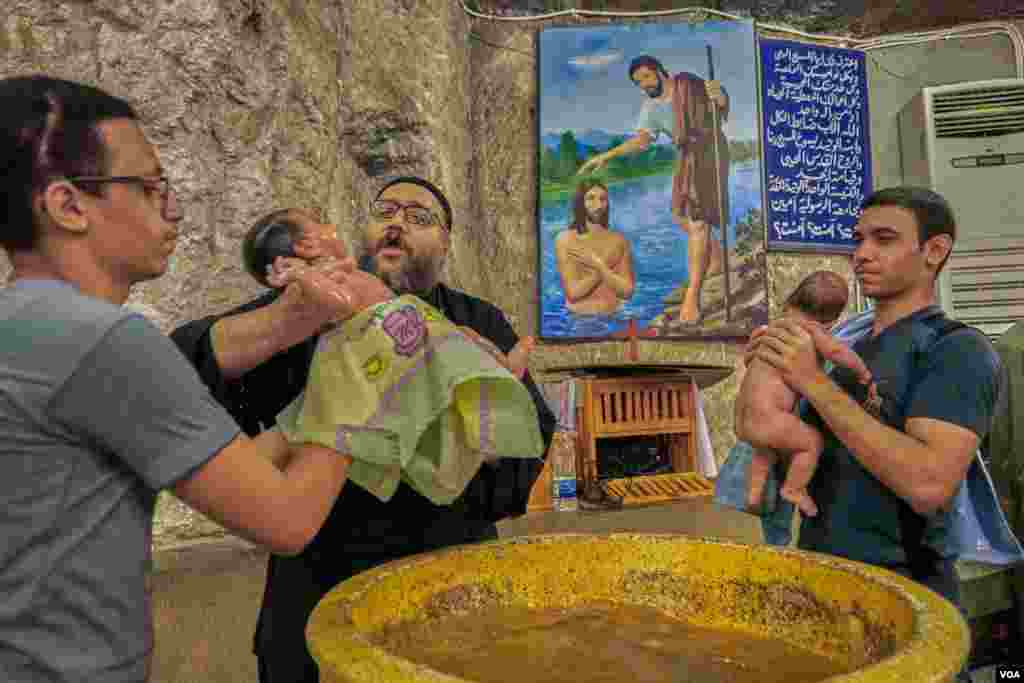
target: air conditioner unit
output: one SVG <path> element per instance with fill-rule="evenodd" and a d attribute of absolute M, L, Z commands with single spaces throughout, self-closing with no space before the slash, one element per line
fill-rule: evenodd
<path fill-rule="evenodd" d="M 898 117 L 903 183 L 930 187 L 948 199 L 957 215 L 958 235 L 954 250 L 939 280 L 939 302 L 951 316 L 978 327 L 995 338 L 1024 315 L 1024 195 L 1024 87 L 1024 79 L 1001 79 L 926 87 L 902 109 Z"/>

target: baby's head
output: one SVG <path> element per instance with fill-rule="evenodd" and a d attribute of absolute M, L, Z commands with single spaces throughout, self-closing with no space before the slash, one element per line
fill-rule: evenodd
<path fill-rule="evenodd" d="M 271 287 L 267 280 L 268 269 L 277 257 L 297 257 L 294 248 L 295 243 L 302 239 L 302 230 L 298 223 L 289 218 L 290 211 L 286 209 L 270 213 L 259 220 L 247 232 L 242 244 L 242 255 L 244 267 L 248 273 L 265 287 Z"/>
<path fill-rule="evenodd" d="M 819 270 L 806 277 L 789 296 L 784 303 L 784 309 L 788 315 L 797 315 L 820 323 L 828 327 L 832 326 L 840 317 L 847 304 L 849 295 L 847 283 L 843 277 L 833 271 Z"/>
<path fill-rule="evenodd" d="M 337 238 L 335 225 L 320 222 L 311 212 L 298 209 L 285 209 L 272 212 L 259 220 L 249 229 L 242 243 L 242 257 L 245 270 L 265 287 L 272 287 L 267 278 L 269 268 L 278 257 L 297 258 L 310 262 L 316 257 L 347 258 L 347 251 L 343 242 Z"/>

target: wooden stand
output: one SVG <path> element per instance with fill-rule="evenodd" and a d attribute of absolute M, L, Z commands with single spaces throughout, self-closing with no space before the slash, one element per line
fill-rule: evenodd
<path fill-rule="evenodd" d="M 586 378 L 582 380 L 582 422 L 578 425 L 582 454 L 583 471 L 578 473 L 578 477 L 586 481 L 596 479 L 598 474 L 597 451 L 597 439 L 613 437 L 672 435 L 671 458 L 674 472 L 696 471 L 696 435 L 692 394 L 692 379 L 677 375 L 669 376 L 649 376 L 598 378 Z"/>
<path fill-rule="evenodd" d="M 713 495 L 713 486 L 698 472 L 695 410 L 692 390 L 712 385 L 731 374 L 732 368 L 712 366 L 690 366 L 687 373 L 672 371 L 614 376 L 585 376 L 574 379 L 578 384 L 578 405 L 576 409 L 576 453 L 577 491 L 582 492 L 587 483 L 598 480 L 598 439 L 667 435 L 672 473 L 607 480 L 605 484 L 612 495 L 622 496 L 625 504 L 643 504 L 675 500 L 688 497 Z M 529 511 L 552 510 L 550 456 L 533 489 L 527 506 Z M 569 433 L 556 433 L 556 439 L 571 438 Z M 573 446 L 563 442 L 560 447 L 565 448 Z"/>

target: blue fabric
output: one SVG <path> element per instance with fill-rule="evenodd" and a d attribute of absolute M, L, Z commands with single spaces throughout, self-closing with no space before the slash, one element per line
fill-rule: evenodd
<path fill-rule="evenodd" d="M 751 445 L 743 441 L 738 441 L 732 448 L 726 460 L 721 467 L 715 483 L 714 501 L 719 504 L 745 512 L 750 512 L 747 507 L 747 495 L 749 488 L 749 470 L 754 451 Z M 762 496 L 762 508 L 759 513 L 765 544 L 784 546 L 791 542 L 791 526 L 795 506 L 778 495 L 780 477 L 776 467 L 770 471 Z"/>
<path fill-rule="evenodd" d="M 969 469 L 967 477 L 956 495 L 952 527 L 952 536 L 957 543 L 960 559 L 999 565 L 1009 565 L 1024 561 L 1024 549 L 1012 531 L 998 501 L 993 484 L 983 459 L 978 455 Z"/>
<path fill-rule="evenodd" d="M 953 520 L 950 538 L 955 553 L 962 559 L 999 565 L 1008 565 L 1024 561 L 1024 549 L 1013 533 L 1000 506 L 991 478 L 979 453 L 972 464 L 954 500 Z M 715 487 L 714 502 L 746 513 L 749 472 L 753 448 L 742 440 L 734 446 L 722 466 Z M 795 506 L 779 497 L 779 482 L 783 477 L 777 466 L 770 473 L 765 487 L 760 515 L 765 544 L 788 545 L 791 541 L 791 526 Z M 872 310 L 846 320 L 833 334 L 837 338 L 850 346 L 870 332 L 874 317 Z M 801 413 L 805 406 L 801 400 Z"/>

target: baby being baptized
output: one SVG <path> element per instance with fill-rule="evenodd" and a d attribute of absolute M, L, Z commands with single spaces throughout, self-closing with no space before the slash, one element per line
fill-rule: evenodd
<path fill-rule="evenodd" d="M 529 392 L 518 379 L 525 371 L 530 342 L 519 345 L 506 356 L 471 330 L 454 325 L 437 310 L 414 295 L 395 297 L 379 278 L 358 269 L 331 225 L 322 224 L 303 211 L 289 210 L 272 213 L 252 226 L 243 243 L 243 261 L 248 272 L 266 287 L 283 288 L 296 281 L 322 301 L 335 300 L 340 318 L 320 334 L 304 392 L 278 415 L 278 427 L 290 441 L 320 443 L 353 455 L 349 478 L 386 502 L 402 480 L 436 504 L 449 504 L 459 496 L 483 463 L 500 457 L 533 458 L 544 455 L 537 413 Z"/>
<path fill-rule="evenodd" d="M 775 368 L 760 359 L 754 359 L 747 369 L 735 406 L 735 428 L 737 436 L 755 449 L 750 468 L 749 508 L 759 510 L 769 474 L 779 455 L 789 455 L 789 465 L 779 495 L 797 506 L 805 516 L 817 515 L 817 508 L 806 488 L 814 473 L 823 447 L 823 436 L 793 413 L 799 396 L 782 378 Z M 797 319 L 805 327 L 816 326 L 826 332 L 835 324 L 847 304 L 848 288 L 845 279 L 832 271 L 818 271 L 805 278 L 786 300 L 783 311 L 786 317 Z M 860 382 L 868 386 L 871 382 L 871 374 L 860 357 L 848 347 L 829 335 L 814 335 L 819 358 L 850 369 L 856 374 Z M 873 385 L 869 394 L 874 395 Z"/>

